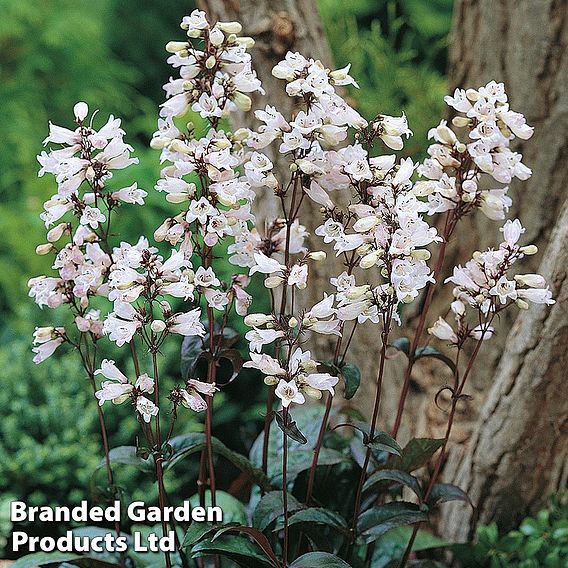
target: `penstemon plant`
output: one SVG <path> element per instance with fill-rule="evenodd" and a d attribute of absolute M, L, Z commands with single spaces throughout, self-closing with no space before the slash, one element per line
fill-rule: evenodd
<path fill-rule="evenodd" d="M 535 274 L 513 274 L 514 262 L 537 251 L 535 246 L 518 244 L 524 230 L 519 220 L 505 220 L 499 247 L 476 253 L 445 282 L 453 283 L 453 326 L 440 316 L 427 333 L 449 345 L 447 355 L 427 344 L 420 346 L 432 298 L 445 267 L 446 246 L 462 218 L 480 211 L 491 219 L 504 220 L 511 203 L 505 184 L 532 173 L 508 147 L 515 137 L 528 139 L 533 133 L 521 114 L 510 110 L 503 84 L 492 82 L 476 90 L 458 90 L 445 101 L 457 112 L 452 129 L 444 120 L 428 134 L 434 141 L 423 164 L 395 156 L 411 133 L 405 117 L 378 115 L 368 122 L 342 98 L 336 87 L 356 85 L 347 68 L 331 71 L 320 62 L 291 52 L 271 71 L 294 102 L 294 115 L 286 116 L 269 103 L 253 114 L 261 126 L 230 131 L 225 124 L 234 111 L 251 111 L 250 93 L 265 94 L 247 53 L 255 41 L 243 36 L 238 22 L 210 23 L 198 9 L 180 23 L 188 39 L 167 43 L 168 61 L 180 74 L 164 86 L 167 96 L 150 146 L 161 152 L 162 171 L 154 189 L 163 194 L 172 212 L 151 236 L 142 235 L 134 245 L 120 240 L 121 208 L 144 205 L 147 192 L 136 185 L 113 189 L 112 172 L 136 164 L 118 119 L 112 117 L 97 131 L 86 103 L 74 105 L 75 130 L 52 125 L 44 143 L 59 146 L 38 156 L 41 172 L 55 175 L 58 191 L 45 205 L 41 217 L 49 231 L 37 254 L 53 254 L 55 275 L 30 279 L 30 294 L 40 307 L 66 307 L 74 317 L 73 326 L 36 328 L 34 339 L 37 364 L 66 344 L 78 352 L 92 387 L 101 426 L 109 494 L 115 498 L 113 451 L 108 447 L 103 406 L 131 402 L 144 442 L 131 448 L 130 463 L 152 464 L 162 511 L 168 503 L 163 474 L 180 460 L 200 452 L 198 488 L 199 502 L 217 505 L 215 452 L 234 462 L 259 487 L 251 493 L 252 524 L 191 524 L 176 554 L 164 553 L 164 565 L 221 565 L 224 557 L 243 566 L 383 566 L 390 559 L 381 544 L 392 530 L 412 525 L 393 565 L 405 566 L 431 510 L 443 501 L 469 499 L 457 486 L 439 482 L 457 407 L 468 398 L 464 390 L 482 343 L 492 337 L 495 317 L 505 309 L 555 301 L 542 276 Z M 238 377 L 242 367 L 260 370 L 267 388 L 265 426 L 247 460 L 213 438 L 214 394 Z M 454 383 L 441 389 L 452 395 L 444 439 L 411 439 L 403 449 L 397 442 L 413 365 L 424 356 L 439 359 L 451 369 Z M 378 337 L 375 400 L 369 422 L 358 420 L 333 403 L 340 378 L 345 382 L 345 399 L 355 396 L 361 377 L 355 361 L 349 363 L 349 351 L 361 328 Z M 394 348 L 407 354 L 408 362 L 392 433 L 378 429 L 386 361 Z M 342 259 L 343 271 L 331 278 L 319 302 L 311 307 L 302 297 L 310 282 L 311 263 L 324 261 L 328 253 Z M 163 345 L 183 335 L 181 384 L 165 393 L 160 377 Z M 425 301 L 412 339 L 391 340 L 392 326 L 402 324 L 401 307 L 423 296 Z M 260 192 L 272 196 L 281 212 L 264 227 L 255 226 L 255 196 Z M 178 412 L 204 412 L 204 434 L 174 435 Z M 245 290 L 254 274 L 260 273 L 271 307 L 267 313 L 249 310 L 254 298 Z M 243 362 L 229 322 L 244 317 L 249 361 Z M 331 359 L 308 348 L 315 333 L 336 336 Z M 321 220 L 313 238 L 306 231 L 305 204 L 308 199 L 320 206 Z M 108 340 L 132 360 L 133 375 L 113 359 L 102 358 Z M 207 132 L 200 138 L 191 122 L 181 126 L 190 108 L 207 123 Z M 283 180 L 269 156 L 289 162 L 289 175 Z M 218 377 L 221 360 L 229 361 L 233 371 L 226 382 Z M 218 277 L 227 264 L 237 268 L 227 282 Z M 435 459 L 431 476 L 412 474 Z M 443 216 L 441 233 L 424 218 Z M 429 267 L 430 248 L 438 248 L 435 268 Z M 325 406 L 307 403 L 325 395 Z M 412 501 L 401 499 L 403 489 L 414 497 Z M 118 560 L 122 566 L 135 560 L 123 556 Z"/>

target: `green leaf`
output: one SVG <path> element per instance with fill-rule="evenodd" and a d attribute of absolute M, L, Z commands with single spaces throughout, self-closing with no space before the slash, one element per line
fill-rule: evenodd
<path fill-rule="evenodd" d="M 127 465 L 132 466 L 146 473 L 154 472 L 154 462 L 152 458 L 145 459 L 139 455 L 135 446 L 120 446 L 112 449 L 109 452 L 109 458 L 112 465 Z M 106 461 L 104 458 L 97 466 L 96 470 L 106 467 Z"/>
<path fill-rule="evenodd" d="M 343 379 L 345 383 L 344 396 L 345 399 L 351 399 L 356 393 L 360 385 L 361 381 L 361 373 L 359 368 L 353 364 L 349 363 L 344 363 L 340 368 L 340 372 Z"/>
<path fill-rule="evenodd" d="M 15 561 L 9 568 L 35 568 L 38 566 L 49 565 L 59 563 L 68 563 L 86 568 L 110 568 L 119 566 L 110 562 L 99 560 L 95 558 L 69 553 L 55 552 L 40 552 L 27 555 Z"/>
<path fill-rule="evenodd" d="M 303 405 L 294 409 L 294 418 L 298 427 L 307 439 L 308 444 L 302 444 L 293 440 L 288 440 L 288 480 L 292 484 L 298 473 L 310 468 L 313 457 L 313 450 L 317 440 L 324 411 L 323 405 L 314 404 L 312 405 Z M 268 452 L 268 477 L 275 486 L 281 485 L 283 437 L 278 425 L 273 421 L 270 427 L 270 432 Z M 333 465 L 341 462 L 348 461 L 347 457 L 336 451 L 322 448 L 318 462 L 321 465 Z M 262 431 L 253 444 L 250 453 L 250 460 L 255 466 L 261 467 L 264 435 Z"/>
<path fill-rule="evenodd" d="M 300 473 L 307 470 L 311 467 L 313 459 L 313 450 L 296 450 L 288 454 L 288 479 L 292 480 Z M 319 455 L 318 462 L 318 466 L 328 466 L 338 464 L 349 460 L 339 451 L 327 448 L 322 448 Z M 277 484 L 281 483 L 282 477 L 281 470 L 273 477 L 273 483 Z"/>
<path fill-rule="evenodd" d="M 268 478 L 261 469 L 256 467 L 244 456 L 228 448 L 220 441 L 216 438 L 212 438 L 212 446 L 213 452 L 225 458 L 242 471 L 248 474 L 253 481 L 266 491 L 270 491 L 272 487 Z M 175 466 L 178 462 L 187 456 L 201 451 L 206 448 L 206 436 L 202 433 L 190 433 L 170 439 L 170 445 L 173 451 L 169 458 L 164 463 L 164 472 Z"/>
<path fill-rule="evenodd" d="M 289 568 L 351 568 L 351 566 L 339 557 L 325 552 L 311 552 L 306 554 L 305 554 L 298 558 L 291 564 Z"/>
<path fill-rule="evenodd" d="M 390 345 L 390 346 L 395 348 L 397 350 L 402 352 L 408 356 L 408 355 L 410 351 L 410 342 L 409 338 L 405 337 L 401 337 L 394 340 Z"/>
<path fill-rule="evenodd" d="M 247 520 L 247 517 L 244 504 L 239 500 L 225 491 L 217 490 L 216 493 L 216 504 L 223 512 L 223 523 L 224 525 L 232 523 L 245 524 Z M 198 507 L 200 504 L 200 496 L 196 493 L 189 498 L 189 501 L 192 508 Z M 205 491 L 204 500 L 206 507 L 212 505 L 211 492 L 209 489 Z"/>
<path fill-rule="evenodd" d="M 398 470 L 384 469 L 386 470 L 381 470 L 375 473 L 368 478 L 363 487 L 363 491 L 367 491 L 384 481 L 393 481 L 408 487 L 416 494 L 419 499 L 422 499 L 422 490 L 416 477 L 402 470 Z"/>
<path fill-rule="evenodd" d="M 357 531 L 364 543 L 368 544 L 372 542 L 382 535 L 395 528 L 428 520 L 428 516 L 416 504 L 402 501 L 398 501 L 371 508 L 360 515 L 357 525 Z"/>
<path fill-rule="evenodd" d="M 198 336 L 186 336 L 183 340 L 181 348 L 180 358 L 180 366 L 181 376 L 184 381 L 189 378 L 193 377 L 195 368 L 198 361 L 205 349 L 204 339 Z"/>
<path fill-rule="evenodd" d="M 369 448 L 380 451 L 384 451 L 390 454 L 401 456 L 402 449 L 395 439 L 385 432 L 379 432 L 374 435 L 371 441 L 364 445 L 371 447 Z"/>
<path fill-rule="evenodd" d="M 253 513 L 253 525 L 261 531 L 263 531 L 274 521 L 284 513 L 283 506 L 283 496 L 281 491 L 270 491 L 261 498 Z M 301 508 L 301 505 L 296 498 L 289 494 L 288 497 L 288 511 L 292 512 Z"/>
<path fill-rule="evenodd" d="M 441 503 L 458 500 L 463 501 L 469 504 L 473 507 L 473 504 L 466 492 L 457 486 L 452 484 L 440 483 L 434 485 L 430 494 L 428 501 L 428 506 L 433 507 Z"/>
<path fill-rule="evenodd" d="M 429 346 L 424 346 L 420 347 L 417 347 L 414 354 L 414 361 L 424 358 L 429 357 L 437 359 L 445 363 L 450 369 L 454 373 L 456 369 L 454 361 L 450 358 L 442 353 L 436 348 Z M 410 357 L 410 349 L 411 345 L 409 339 L 405 337 L 397 338 L 388 346 L 402 352 L 408 357 Z"/>
<path fill-rule="evenodd" d="M 330 527 L 340 532 L 349 534 L 349 530 L 345 519 L 339 514 L 324 508 L 317 508 L 313 507 L 300 510 L 292 515 L 289 520 L 289 526 L 296 524 L 322 524 Z"/>
<path fill-rule="evenodd" d="M 274 563 L 270 561 L 262 550 L 257 544 L 252 542 L 247 536 L 224 534 L 214 540 L 206 538 L 193 546 L 189 552 L 192 558 L 196 558 L 216 554 L 229 558 L 244 568 L 255 568 L 259 566 L 275 567 Z"/>
<path fill-rule="evenodd" d="M 231 532 L 243 533 L 253 539 L 255 543 L 259 546 L 268 559 L 271 561 L 274 566 L 279 566 L 279 561 L 274 552 L 266 536 L 261 532 L 258 529 L 246 526 L 229 526 L 220 528 L 212 539 L 212 541 L 216 540 L 221 537 L 221 535 Z"/>
<path fill-rule="evenodd" d="M 374 568 L 383 568 L 388 565 L 390 561 L 396 559 L 400 560 L 406 548 L 411 536 L 413 529 L 405 526 L 394 529 L 383 535 L 376 540 L 374 544 L 374 551 L 371 566 Z M 444 547 L 449 546 L 449 543 L 424 530 L 418 530 L 412 549 L 415 552 Z"/>
<path fill-rule="evenodd" d="M 393 469 L 398 469 L 410 472 L 420 468 L 428 463 L 437 450 L 441 448 L 445 439 L 413 438 L 408 443 L 402 451 L 400 458 L 394 458 L 392 462 Z"/>
<path fill-rule="evenodd" d="M 296 422 L 292 418 L 289 412 L 285 414 L 281 411 L 277 411 L 275 414 L 276 422 L 281 431 L 285 433 L 288 437 L 297 442 L 303 445 L 307 443 L 307 439 L 302 433 L 297 426 Z"/>
<path fill-rule="evenodd" d="M 209 533 L 218 528 L 219 526 L 207 521 L 205 522 L 193 522 L 189 527 L 185 534 L 181 547 L 181 549 L 190 548 L 205 537 Z"/>
<path fill-rule="evenodd" d="M 68 562 L 83 558 L 79 555 L 71 553 L 52 552 L 48 553 L 42 552 L 38 552 L 23 557 L 17 560 L 11 566 L 11 568 L 36 568 L 34 567 L 59 562 Z"/>
<path fill-rule="evenodd" d="M 449 357 L 445 355 L 435 348 L 430 346 L 424 346 L 416 348 L 415 357 L 415 361 L 419 359 L 428 357 L 437 359 L 441 361 L 446 364 L 454 374 L 456 370 L 455 362 Z"/>

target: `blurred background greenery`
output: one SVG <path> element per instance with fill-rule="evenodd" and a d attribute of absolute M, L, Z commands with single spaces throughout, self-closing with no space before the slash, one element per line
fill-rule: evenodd
<path fill-rule="evenodd" d="M 135 180 L 150 193 L 149 207 L 131 209 L 131 233 L 120 236 L 133 241 L 140 233 L 151 234 L 166 215 L 165 202 L 151 192 L 159 171 L 158 154 L 147 147 L 163 97 L 161 86 L 171 74 L 163 47 L 168 40 L 181 37 L 178 22 L 195 7 L 189 0 L 45 0 L 0 0 L 0 121 L 3 138 L 0 148 L 0 219 L 3 233 L 0 245 L 0 366 L 3 370 L 0 407 L 0 533 L 7 531 L 2 504 L 15 497 L 35 505 L 76 502 L 88 497 L 91 475 L 102 455 L 95 412 L 84 411 L 95 403 L 77 360 L 61 353 L 37 367 L 31 361 L 31 336 L 33 328 L 65 317 L 50 310 L 40 311 L 27 296 L 27 279 L 50 271 L 48 258 L 34 255 L 35 246 L 43 241 L 45 230 L 38 216 L 44 202 L 55 190 L 51 177 L 38 178 L 36 156 L 47 133 L 48 120 L 64 126 L 71 125 L 73 104 L 80 99 L 101 110 L 100 122 L 110 114 L 122 117 L 127 141 L 134 146 L 141 163 L 113 179 L 119 188 Z M 406 151 L 417 158 L 425 151 L 426 131 L 444 115 L 442 98 L 446 88 L 447 38 L 451 22 L 452 0 L 319 0 L 321 16 L 338 67 L 352 62 L 352 74 L 362 87 L 349 93 L 355 106 L 367 117 L 380 113 L 399 114 L 403 109 L 415 134 Z M 261 406 L 243 402 L 235 393 L 244 389 L 257 393 L 258 377 L 246 376 L 216 399 L 216 433 L 233 448 L 246 453 L 262 421 Z M 126 406 L 107 413 L 112 446 L 132 443 L 137 425 Z M 169 490 L 187 499 L 187 487 L 194 488 L 195 468 L 189 468 L 170 481 Z M 178 375 L 178 350 L 174 345 L 166 355 L 166 373 L 173 383 Z M 147 494 L 149 487 L 139 486 L 133 473 L 120 481 L 129 492 Z M 193 416 L 179 426 L 179 431 L 202 428 Z M 240 429 L 235 429 L 232 419 L 238 414 Z"/>

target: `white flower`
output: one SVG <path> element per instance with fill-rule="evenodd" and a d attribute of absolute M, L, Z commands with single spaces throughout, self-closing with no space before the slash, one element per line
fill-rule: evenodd
<path fill-rule="evenodd" d="M 34 347 L 32 350 L 36 355 L 33 358 L 33 362 L 38 364 L 51 356 L 55 351 L 63 342 L 63 338 L 59 337 L 42 343 Z"/>
<path fill-rule="evenodd" d="M 137 187 L 137 183 L 135 181 L 131 186 L 123 188 L 111 194 L 112 198 L 118 201 L 122 201 L 126 203 L 144 205 L 144 199 L 147 195 L 146 191 L 142 189 Z"/>
<path fill-rule="evenodd" d="M 95 395 L 99 402 L 99 406 L 101 406 L 107 401 L 111 401 L 115 404 L 120 404 L 127 400 L 134 389 L 132 384 L 120 382 L 118 383 L 110 381 L 104 381 L 101 386 L 101 389 L 95 392 Z"/>
<path fill-rule="evenodd" d="M 288 279 L 288 286 L 296 285 L 298 289 L 304 289 L 307 285 L 308 271 L 308 267 L 306 264 L 302 265 L 297 265 L 297 264 L 292 267 Z"/>
<path fill-rule="evenodd" d="M 494 328 L 486 324 L 480 324 L 470 331 L 470 336 L 474 339 L 478 341 L 487 340 L 491 338 L 494 332 Z"/>
<path fill-rule="evenodd" d="M 94 207 L 86 206 L 83 210 L 80 220 L 81 225 L 89 225 L 92 229 L 96 229 L 99 225 L 99 223 L 102 223 L 106 221 L 106 218 L 98 208 Z"/>
<path fill-rule="evenodd" d="M 127 383 L 128 379 L 116 366 L 115 362 L 113 360 L 103 359 L 101 363 L 101 367 L 95 371 L 95 375 L 101 374 L 108 379 L 116 380 L 122 383 Z"/>
<path fill-rule="evenodd" d="M 265 274 L 269 274 L 281 271 L 287 268 L 274 259 L 268 257 L 263 253 L 257 251 L 254 255 L 255 265 L 249 270 L 249 275 L 259 272 Z"/>
<path fill-rule="evenodd" d="M 201 309 L 197 308 L 188 312 L 175 314 L 168 319 L 167 325 L 170 332 L 177 333 L 186 336 L 199 336 L 203 337 L 205 334 L 205 329 L 200 321 L 201 313 Z"/>
<path fill-rule="evenodd" d="M 329 373 L 311 373 L 305 378 L 305 382 L 311 387 L 321 391 L 325 390 L 329 391 L 332 396 L 334 395 L 334 391 L 333 387 L 335 387 L 339 380 L 338 377 L 330 375 Z"/>
<path fill-rule="evenodd" d="M 146 373 L 139 376 L 135 384 L 136 388 L 143 392 L 150 394 L 154 393 L 154 379 L 149 377 Z"/>
<path fill-rule="evenodd" d="M 281 378 L 275 390 L 275 394 L 282 400 L 282 405 L 285 409 L 292 403 L 303 404 L 305 401 L 305 397 L 299 390 L 294 380 L 289 382 Z"/>
<path fill-rule="evenodd" d="M 262 330 L 255 328 L 246 333 L 245 338 L 249 343 L 250 352 L 260 352 L 263 346 L 271 343 L 284 335 L 283 331 L 270 329 Z"/>
<path fill-rule="evenodd" d="M 194 285 L 205 288 L 212 286 L 219 286 L 220 282 L 214 273 L 211 267 L 204 269 L 201 265 L 197 270 L 195 274 L 194 281 Z"/>
<path fill-rule="evenodd" d="M 254 368 L 259 370 L 267 376 L 278 375 L 282 375 L 287 372 L 282 368 L 277 360 L 266 354 L 262 353 L 258 353 L 250 352 L 251 361 L 244 362 L 243 367 L 250 368 Z"/>
<path fill-rule="evenodd" d="M 156 416 L 159 412 L 159 408 L 150 400 L 143 396 L 139 396 L 136 400 L 136 409 L 146 423 L 150 422 L 152 416 Z"/>
<path fill-rule="evenodd" d="M 456 334 L 450 325 L 440 316 L 432 327 L 428 329 L 428 333 L 444 341 L 448 341 L 454 344 L 458 344 L 458 338 Z"/>

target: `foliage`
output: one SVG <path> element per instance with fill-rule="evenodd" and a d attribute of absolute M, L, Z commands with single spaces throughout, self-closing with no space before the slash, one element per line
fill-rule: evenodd
<path fill-rule="evenodd" d="M 334 0 L 319 0 L 318 5 L 337 66 L 342 66 L 351 63 L 351 73 L 357 80 L 361 89 L 351 89 L 348 94 L 355 99 L 358 110 L 367 118 L 372 118 L 377 111 L 386 114 L 398 114 L 402 108 L 414 133 L 405 151 L 411 155 L 424 154 L 427 130 L 432 126 L 431 116 L 443 116 L 443 96 L 447 89 L 445 75 L 446 67 L 447 37 L 450 29 L 453 0 L 437 0 L 426 2 L 419 0 L 357 0 L 341 3 Z"/>
<path fill-rule="evenodd" d="M 517 528 L 500 537 L 495 523 L 478 527 L 474 543 L 453 546 L 456 559 L 463 568 L 561 568 L 568 564 L 568 499 L 564 496 L 556 496 L 551 501 L 549 508 L 542 510 L 534 517 L 526 517 Z"/>

